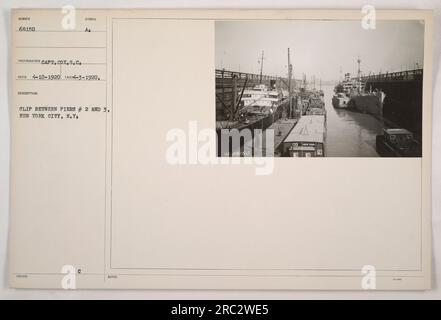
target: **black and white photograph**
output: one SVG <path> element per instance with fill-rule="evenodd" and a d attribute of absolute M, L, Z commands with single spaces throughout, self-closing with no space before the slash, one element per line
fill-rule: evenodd
<path fill-rule="evenodd" d="M 215 25 L 216 105 L 216 129 L 218 140 L 218 156 L 333 157 L 421 157 L 422 145 L 423 61 L 424 55 L 424 22 L 415 20 L 377 21 L 374 27 L 366 28 L 360 21 L 316 20 L 217 21 Z"/>

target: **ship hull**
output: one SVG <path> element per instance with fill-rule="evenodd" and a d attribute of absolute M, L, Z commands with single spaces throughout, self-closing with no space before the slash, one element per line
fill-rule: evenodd
<path fill-rule="evenodd" d="M 272 114 L 265 115 L 260 118 L 249 123 L 243 123 L 237 126 L 227 129 L 228 131 L 234 129 L 238 130 L 239 132 L 243 130 L 250 130 L 253 137 L 254 133 L 254 130 L 260 130 L 264 131 L 269 127 L 276 121 L 282 117 L 283 111 L 289 107 L 289 100 L 285 99 L 280 103 Z M 216 130 L 218 144 L 217 149 L 218 156 L 222 157 L 239 156 L 252 156 L 252 154 L 244 154 L 239 150 L 235 150 L 229 149 L 226 154 L 222 154 L 221 143 L 223 134 L 221 128 Z M 243 147 L 245 141 L 241 141 L 240 147 Z M 226 133 L 228 135 L 227 131 Z"/>

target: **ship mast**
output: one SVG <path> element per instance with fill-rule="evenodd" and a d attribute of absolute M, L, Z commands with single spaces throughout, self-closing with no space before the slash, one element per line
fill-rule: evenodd
<path fill-rule="evenodd" d="M 262 51 L 261 56 L 259 59 L 259 63 L 261 64 L 260 73 L 260 78 L 259 82 L 261 85 L 262 81 L 263 69 L 264 61 L 265 57 L 264 59 L 264 51 Z"/>
<path fill-rule="evenodd" d="M 359 56 L 357 60 L 358 66 L 358 70 L 357 74 L 358 78 L 358 86 L 357 84 L 358 93 L 360 93 L 361 87 L 361 70 L 360 66 L 361 64 L 361 60 Z"/>
<path fill-rule="evenodd" d="M 290 48 L 288 48 L 288 88 L 289 106 L 289 117 L 291 117 L 293 116 L 292 103 L 292 66 L 290 58 Z"/>

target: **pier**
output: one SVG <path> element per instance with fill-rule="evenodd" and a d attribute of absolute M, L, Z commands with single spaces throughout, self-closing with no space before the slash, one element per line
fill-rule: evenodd
<path fill-rule="evenodd" d="M 396 72 L 390 72 L 392 73 L 387 72 L 385 73 L 373 74 L 365 76 L 361 76 L 361 81 L 366 83 L 371 82 L 377 82 L 400 81 L 422 81 L 423 75 L 423 69 L 417 69 L 413 70 L 408 70 Z"/>
<path fill-rule="evenodd" d="M 365 91 L 370 92 L 370 91 L 381 90 L 385 95 L 382 108 L 382 114 L 374 114 L 374 115 L 383 117 L 385 121 L 397 127 L 405 128 L 414 133 L 416 139 L 421 141 L 422 129 L 422 107 L 423 69 L 417 69 L 413 70 L 407 70 L 398 72 L 374 74 L 366 76 L 360 78 L 365 85 Z"/>

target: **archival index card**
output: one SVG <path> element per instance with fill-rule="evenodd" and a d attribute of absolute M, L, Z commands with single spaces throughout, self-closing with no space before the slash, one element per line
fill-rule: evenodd
<path fill-rule="evenodd" d="M 66 8 L 62 9 L 18 9 L 11 11 L 11 122 L 12 126 L 11 185 L 10 285 L 17 288 L 276 289 L 421 290 L 430 288 L 431 67 L 432 19 L 429 11 L 376 11 L 374 30 L 363 30 L 361 11 L 240 11 L 106 10 Z"/>

